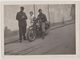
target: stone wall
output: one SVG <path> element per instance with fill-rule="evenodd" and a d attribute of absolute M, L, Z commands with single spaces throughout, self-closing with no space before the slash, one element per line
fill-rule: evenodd
<path fill-rule="evenodd" d="M 71 16 L 70 14 L 71 14 L 71 6 L 72 6 L 71 4 L 56 4 L 56 5 L 49 5 L 49 7 L 48 7 L 48 5 L 36 5 L 35 8 L 36 11 L 35 11 L 36 17 L 38 13 L 38 9 L 42 9 L 44 14 L 46 14 L 48 21 L 50 21 L 51 23 L 63 22 L 63 21 L 71 20 L 72 17 Z M 49 8 L 49 9 L 48 9 Z"/>
<path fill-rule="evenodd" d="M 31 26 L 30 25 L 30 18 L 29 20 L 30 15 L 29 12 L 32 11 L 33 11 L 36 17 L 37 17 L 38 13 L 38 9 L 42 9 L 43 13 L 46 14 L 48 21 L 50 21 L 50 23 L 56 23 L 65 21 L 73 19 L 72 18 L 72 16 L 74 20 L 75 14 L 75 6 L 74 6 L 71 4 L 57 4 L 47 5 L 49 4 L 45 5 L 47 4 L 36 5 L 30 4 L 32 5 L 5 5 L 4 8 L 4 25 L 6 26 L 13 31 L 16 30 L 18 30 L 18 26 L 17 23 L 18 23 L 16 19 L 16 15 L 18 11 L 19 12 L 21 6 L 23 6 L 25 8 L 24 11 L 26 14 L 28 18 L 27 20 L 27 24 L 28 26 L 27 27 Z M 73 7 L 72 8 L 72 6 L 73 6 Z"/>

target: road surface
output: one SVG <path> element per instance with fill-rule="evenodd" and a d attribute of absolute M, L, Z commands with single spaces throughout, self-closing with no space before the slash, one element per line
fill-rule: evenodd
<path fill-rule="evenodd" d="M 75 50 L 76 50 L 75 47 L 75 39 L 76 41 L 75 36 L 75 24 L 70 24 L 68 25 L 67 25 L 63 27 L 57 28 L 49 31 L 48 35 L 46 35 L 44 40 L 40 38 L 41 39 L 36 39 L 36 40 L 32 42 L 24 41 L 22 43 L 16 42 L 8 44 L 5 45 L 4 48 L 5 46 L 4 50 L 6 55 L 49 55 L 64 54 L 75 54 L 76 53 Z"/>

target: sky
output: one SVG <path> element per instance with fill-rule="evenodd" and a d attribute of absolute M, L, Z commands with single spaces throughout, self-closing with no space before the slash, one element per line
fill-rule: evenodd
<path fill-rule="evenodd" d="M 67 4 L 68 5 L 64 4 L 66 5 L 61 4 L 63 5 L 49 5 L 49 9 L 48 10 L 48 5 L 44 5 L 40 4 L 42 5 L 35 5 L 35 14 L 36 18 L 38 14 L 38 9 L 42 9 L 43 13 L 47 15 L 46 16 L 49 22 L 50 20 L 51 23 L 55 22 L 54 23 L 58 22 L 62 22 L 64 17 L 65 20 L 69 20 L 70 16 L 71 9 L 71 5 Z M 34 11 L 34 7 L 33 9 L 34 5 L 4 5 L 4 25 L 8 27 L 10 30 L 15 31 L 13 30 L 18 30 L 18 21 L 16 20 L 16 16 L 17 12 L 21 11 L 20 10 L 20 7 L 23 6 L 25 8 L 24 11 L 26 14 L 28 18 L 27 21 L 28 26 L 27 27 L 31 26 L 30 25 L 30 22 L 29 17 L 30 17 L 29 13 L 30 11 Z M 49 21 L 49 17 L 50 15 L 50 19 Z"/>

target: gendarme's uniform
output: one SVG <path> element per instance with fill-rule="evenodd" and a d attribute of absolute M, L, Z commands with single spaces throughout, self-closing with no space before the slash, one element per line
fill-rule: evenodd
<path fill-rule="evenodd" d="M 27 24 L 26 21 L 27 17 L 25 13 L 21 11 L 17 13 L 16 18 L 18 20 L 19 30 L 19 35 L 21 40 L 22 38 L 23 35 L 23 38 L 25 38 L 26 28 Z"/>
<path fill-rule="evenodd" d="M 41 12 L 38 16 L 38 20 L 39 19 L 43 22 L 47 21 L 46 15 L 42 13 Z"/>

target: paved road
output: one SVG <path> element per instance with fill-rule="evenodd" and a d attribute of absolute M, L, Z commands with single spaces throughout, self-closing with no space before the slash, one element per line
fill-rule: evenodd
<path fill-rule="evenodd" d="M 17 42 L 5 45 L 5 54 L 8 55 L 48 55 L 63 54 L 75 54 L 75 31 L 74 26 L 76 25 L 73 24 L 71 24 L 69 25 L 55 29 L 50 31 L 48 35 L 46 36 L 44 40 L 42 39 L 36 39 L 36 40 L 32 42 L 24 41 L 21 43 Z"/>

